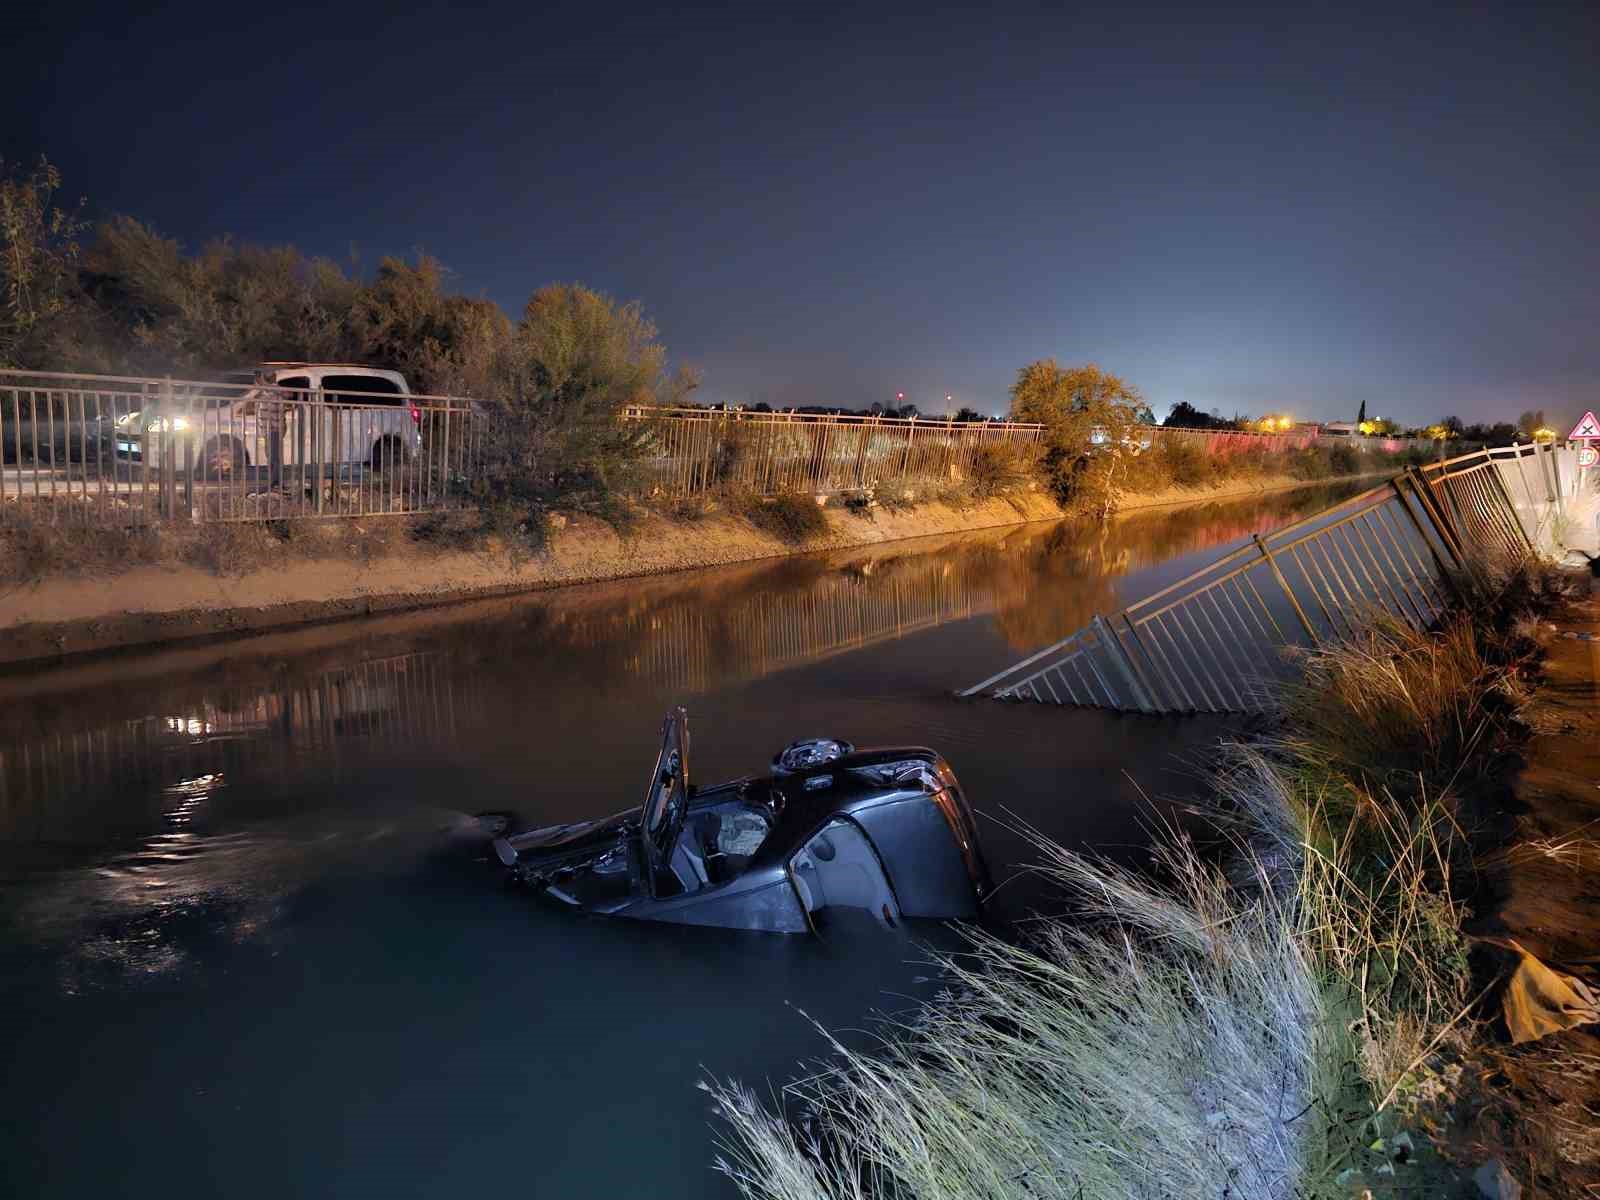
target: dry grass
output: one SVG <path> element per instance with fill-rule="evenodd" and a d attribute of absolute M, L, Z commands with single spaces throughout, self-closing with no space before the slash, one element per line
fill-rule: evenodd
<path fill-rule="evenodd" d="M 1463 770 L 1482 761 L 1476 752 L 1508 719 L 1499 686 L 1514 665 L 1489 659 L 1475 619 L 1456 615 L 1436 635 L 1419 631 L 1392 618 L 1377 614 L 1366 631 L 1347 642 L 1326 646 L 1304 655 L 1301 677 L 1280 690 L 1277 708 L 1283 730 L 1278 746 L 1299 768 L 1348 782 L 1353 793 L 1440 791 L 1457 784 Z"/>
<path fill-rule="evenodd" d="M 220 576 L 233 577 L 299 560 L 343 559 L 369 563 L 414 544 L 445 550 L 476 549 L 495 544 L 511 547 L 542 544 L 544 521 L 542 512 L 504 507 L 439 511 L 416 517 L 394 516 L 318 521 L 209 521 L 200 523 L 122 527 L 58 523 L 13 515 L 0 525 L 0 578 L 29 584 L 48 577 L 77 575 L 112 576 L 143 565 L 186 565 Z"/>
<path fill-rule="evenodd" d="M 1005 442 L 979 444 L 975 447 L 968 467 L 966 483 L 973 498 L 979 501 L 1012 494 L 1024 490 L 1032 477 L 1037 456 L 1032 448 Z"/>
<path fill-rule="evenodd" d="M 787 495 L 769 498 L 746 496 L 734 498 L 733 507 L 757 529 L 790 545 L 799 546 L 828 531 L 828 521 L 821 507 L 811 495 Z"/>
<path fill-rule="evenodd" d="M 1320 1070 L 1331 1057 L 1316 1043 L 1328 1028 L 1314 971 L 1299 946 L 1291 908 L 1264 888 L 1249 902 L 1183 840 L 1166 843 L 1166 885 L 1049 845 L 1046 872 L 1076 904 L 1075 920 L 1041 922 L 1023 947 L 974 930 L 967 953 L 942 960 L 950 990 L 906 1025 L 888 1027 L 875 1054 L 858 1053 L 835 1042 L 833 1063 L 785 1091 L 786 1113 L 774 1113 L 739 1085 L 707 1084 L 725 1124 L 718 1167 L 751 1197 L 1026 1197 L 1302 1196 L 1306 1181 L 1328 1177 L 1332 1162 L 1323 1121 L 1302 1119 L 1336 1102 L 1337 1083 Z"/>

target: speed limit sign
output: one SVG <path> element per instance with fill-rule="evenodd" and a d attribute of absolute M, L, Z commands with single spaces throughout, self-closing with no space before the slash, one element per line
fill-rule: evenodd
<path fill-rule="evenodd" d="M 1569 440 L 1579 442 L 1577 462 L 1580 467 L 1594 466 L 1600 459 L 1600 451 L 1596 447 L 1596 442 L 1600 440 L 1600 422 L 1592 410 L 1586 412 L 1568 436 Z"/>

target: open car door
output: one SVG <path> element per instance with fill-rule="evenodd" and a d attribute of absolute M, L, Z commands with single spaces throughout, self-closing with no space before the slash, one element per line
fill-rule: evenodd
<path fill-rule="evenodd" d="M 663 723 L 659 752 L 641 812 L 640 831 L 648 895 L 657 896 L 662 873 L 668 871 L 671 858 L 684 826 L 689 802 L 689 739 L 686 710 L 680 706 L 669 711 Z"/>

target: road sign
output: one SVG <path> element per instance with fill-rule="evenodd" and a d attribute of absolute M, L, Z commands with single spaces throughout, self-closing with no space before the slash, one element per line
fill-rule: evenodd
<path fill-rule="evenodd" d="M 1600 423 L 1597 419 L 1595 414 L 1592 410 L 1586 412 L 1569 435 L 1569 440 L 1600 440 Z"/>
<path fill-rule="evenodd" d="M 1579 467 L 1587 467 L 1595 465 L 1600 459 L 1600 451 L 1592 446 L 1586 445 L 1578 450 L 1577 463 Z"/>

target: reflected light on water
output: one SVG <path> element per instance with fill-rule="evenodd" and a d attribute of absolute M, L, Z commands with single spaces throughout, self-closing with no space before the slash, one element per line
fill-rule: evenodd
<path fill-rule="evenodd" d="M 166 796 L 177 801 L 175 806 L 167 811 L 166 820 L 173 826 L 189 825 L 199 809 L 212 793 L 224 785 L 224 775 L 220 772 L 210 772 L 169 785 L 162 790 Z"/>

